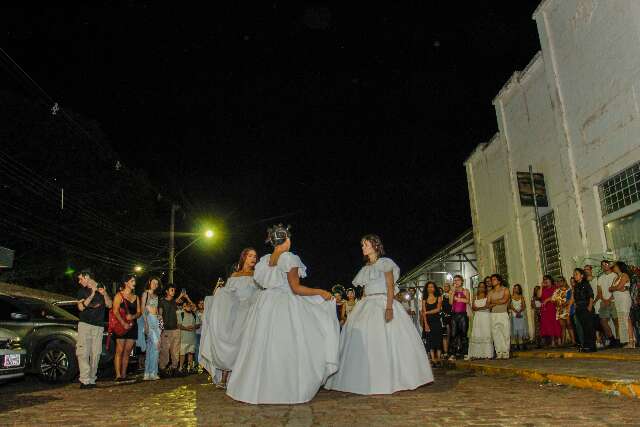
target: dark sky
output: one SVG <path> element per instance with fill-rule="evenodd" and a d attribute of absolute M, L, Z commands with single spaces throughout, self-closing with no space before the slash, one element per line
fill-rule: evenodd
<path fill-rule="evenodd" d="M 478 143 L 488 140 L 497 129 L 491 101 L 513 72 L 524 67 L 540 47 L 532 14 L 540 0 L 440 4 L 371 6 L 345 2 L 340 5 L 305 2 L 247 2 L 234 9 L 199 9 L 181 5 L 163 9 L 152 2 L 129 2 L 122 8 L 2 10 L 3 48 L 60 104 L 99 122 L 126 165 L 146 170 L 158 188 L 172 188 L 184 210 L 177 226 L 188 231 L 203 217 L 224 222 L 225 235 L 215 250 L 191 249 L 178 260 L 183 272 L 196 280 L 214 280 L 246 244 L 255 246 L 264 254 L 265 218 L 290 214 L 281 220 L 294 226 L 294 249 L 310 268 L 309 282 L 317 286 L 349 283 L 360 264 L 359 237 L 368 232 L 381 234 L 389 255 L 406 271 L 471 225 L 463 161 Z"/>

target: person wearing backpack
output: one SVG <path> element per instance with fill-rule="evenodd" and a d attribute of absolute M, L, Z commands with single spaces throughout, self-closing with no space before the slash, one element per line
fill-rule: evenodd
<path fill-rule="evenodd" d="M 196 316 L 194 312 L 194 305 L 189 301 L 185 301 L 182 306 L 182 310 L 178 310 L 177 316 L 178 318 L 178 328 L 180 331 L 180 346 L 179 365 L 178 370 L 179 374 L 187 374 L 193 372 L 195 368 L 194 363 L 194 358 L 196 343 L 196 335 L 195 331 L 198 327 Z M 187 363 L 185 368 L 185 358 Z"/>

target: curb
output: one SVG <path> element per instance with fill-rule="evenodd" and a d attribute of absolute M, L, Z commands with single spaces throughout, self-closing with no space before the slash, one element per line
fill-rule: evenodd
<path fill-rule="evenodd" d="M 628 361 L 635 362 L 640 361 L 640 354 L 631 354 L 609 353 L 604 352 L 586 353 L 573 352 L 569 351 L 565 352 L 555 351 L 529 351 L 525 352 L 516 352 L 512 353 L 512 357 L 523 358 L 550 359 L 560 358 L 573 359 L 609 360 L 620 361 Z"/>
<path fill-rule="evenodd" d="M 455 365 L 456 369 L 465 369 L 483 373 L 489 375 L 495 375 L 518 376 L 531 381 L 543 383 L 548 382 L 576 387 L 577 388 L 589 389 L 605 393 L 622 395 L 629 398 L 640 399 L 640 382 L 607 380 L 587 376 L 560 374 L 546 373 L 531 369 L 491 366 L 479 364 L 467 361 L 456 361 Z"/>

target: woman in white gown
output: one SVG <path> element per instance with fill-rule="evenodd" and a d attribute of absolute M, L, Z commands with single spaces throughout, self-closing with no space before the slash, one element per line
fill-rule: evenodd
<path fill-rule="evenodd" d="M 347 319 L 342 331 L 340 341 L 340 363 L 338 372 L 329 378 L 325 387 L 329 389 L 366 395 L 375 394 L 389 394 L 402 390 L 411 390 L 433 381 L 433 375 L 422 340 L 411 319 L 399 302 L 394 299 L 395 283 L 399 276 L 399 268 L 390 258 L 381 258 L 384 253 L 382 242 L 378 236 L 368 235 L 361 240 L 362 251 L 367 262 L 354 279 L 352 284 L 364 286 L 364 297 L 355 307 Z"/>
<path fill-rule="evenodd" d="M 250 310 L 240 348 L 227 389 L 227 394 L 235 400 L 255 404 L 291 404 L 307 402 L 313 398 L 329 376 L 336 371 L 338 362 L 339 330 L 335 304 L 330 293 L 324 290 L 308 288 L 300 284 L 300 278 L 306 277 L 306 268 L 299 257 L 289 252 L 291 243 L 289 230 L 280 224 L 269 229 L 268 240 L 274 248 L 273 253 L 262 257 L 256 266 L 254 277 L 256 281 L 264 290 L 260 291 L 256 301 Z"/>
<path fill-rule="evenodd" d="M 487 287 L 484 281 L 479 283 L 475 298 L 472 304 L 473 318 L 472 335 L 469 343 L 468 356 L 472 359 L 489 359 L 493 358 L 494 350 L 493 342 L 491 332 L 491 315 L 490 311 L 487 307 Z"/>
<path fill-rule="evenodd" d="M 232 369 L 239 350 L 241 337 L 244 329 L 249 310 L 256 298 L 256 292 L 259 288 L 253 278 L 254 269 L 257 259 L 257 252 L 252 248 L 245 248 L 241 253 L 239 261 L 234 272 L 227 281 L 225 287 L 218 288 L 214 296 L 210 296 L 205 299 L 205 320 L 201 334 L 200 362 L 215 379 L 219 378 L 218 386 L 224 388 L 226 384 L 229 373 Z M 222 371 L 221 375 L 217 370 Z"/>

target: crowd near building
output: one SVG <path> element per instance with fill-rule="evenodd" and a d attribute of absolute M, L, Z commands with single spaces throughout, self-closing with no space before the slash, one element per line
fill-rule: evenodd
<path fill-rule="evenodd" d="M 604 310 L 606 327 L 613 331 L 614 339 L 633 340 L 634 335 L 623 319 L 633 316 L 637 304 L 632 295 L 631 308 L 626 306 L 626 292 L 613 299 L 622 299 L 612 315 L 609 308 L 602 309 L 602 301 L 614 294 L 609 289 L 611 283 L 597 287 L 598 277 L 610 276 L 614 261 L 622 261 L 629 269 L 631 282 L 635 281 L 635 269 L 640 263 L 640 66 L 638 21 L 640 17 L 640 3 L 633 0 L 607 1 L 544 0 L 532 15 L 538 30 L 541 49 L 523 71 L 515 72 L 493 100 L 499 130 L 489 142 L 479 144 L 464 163 L 467 175 L 473 231 L 466 235 L 468 253 L 455 249 L 457 240 L 400 279 L 404 286 L 422 286 L 429 279 L 441 285 L 451 281 L 452 274 L 465 276 L 465 286 L 473 295 L 485 276 L 498 273 L 513 292 L 513 285 L 519 284 L 526 302 L 525 325 L 528 336 L 534 338 L 540 327 L 536 287 L 570 287 L 574 269 L 586 267 L 596 301 L 594 311 Z M 567 335 L 573 330 L 563 323 L 561 330 Z M 594 327 L 600 328 L 600 320 L 595 319 Z M 606 332 L 597 331 L 608 342 Z M 609 261 L 605 270 L 601 260 Z M 632 283 L 624 289 L 633 291 Z"/>

